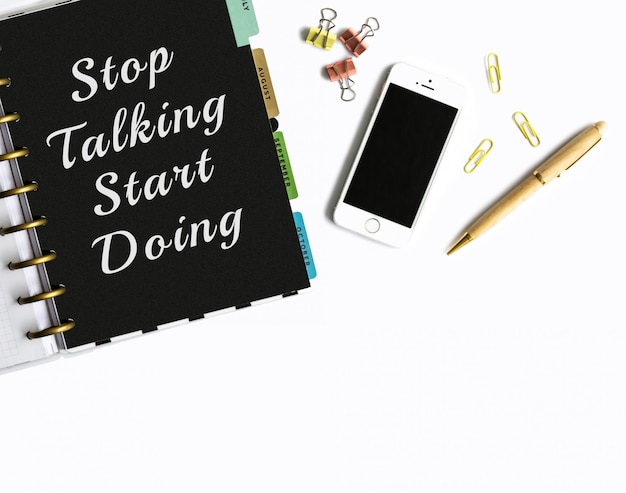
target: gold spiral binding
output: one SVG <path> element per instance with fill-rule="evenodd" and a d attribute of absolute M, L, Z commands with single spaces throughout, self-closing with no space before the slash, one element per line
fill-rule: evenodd
<path fill-rule="evenodd" d="M 9 113 L 4 115 L 0 117 L 0 124 L 3 123 L 7 123 L 19 121 L 20 117 L 19 113 Z"/>
<path fill-rule="evenodd" d="M 31 266 L 38 265 L 50 262 L 56 259 L 57 255 L 55 251 L 51 250 L 52 251 L 45 251 L 41 256 L 26 260 L 22 261 L 14 262 L 9 262 L 8 266 L 10 270 L 16 270 L 24 268 Z"/>
<path fill-rule="evenodd" d="M 38 182 L 28 182 L 22 186 L 0 192 L 0 199 L 15 195 L 18 195 L 23 193 L 27 193 L 38 190 Z"/>
<path fill-rule="evenodd" d="M 20 231 L 39 227 L 47 224 L 47 219 L 44 215 L 33 219 L 32 221 L 28 221 L 24 223 L 12 226 L 0 228 L 0 236 L 4 236 L 10 234 Z"/>
<path fill-rule="evenodd" d="M 26 335 L 28 339 L 35 339 L 63 333 L 74 328 L 76 323 L 71 319 L 61 321 L 59 324 L 41 330 L 29 331 Z M 56 259 L 56 251 L 44 251 L 40 256 L 22 261 L 10 262 L 8 266 L 10 270 L 15 270 L 33 266 L 41 265 Z M 53 286 L 50 291 L 46 291 L 31 296 L 19 297 L 17 301 L 20 305 L 53 299 L 65 293 L 66 289 L 63 285 Z M 20 231 L 33 229 L 48 224 L 44 215 L 17 225 L 6 227 L 0 227 L 0 237 Z M 38 189 L 38 184 L 34 182 L 27 182 L 14 188 L 0 192 L 0 199 L 31 192 Z M 29 150 L 25 148 L 20 148 L 0 154 L 0 162 L 29 156 Z M 0 115 L 0 124 L 6 124 L 19 121 L 21 116 L 16 112 Z M 0 77 L 0 87 L 7 87 L 11 85 L 11 77 Z"/>
<path fill-rule="evenodd" d="M 18 304 L 23 305 L 54 298 L 59 296 L 65 293 L 66 289 L 64 285 L 59 285 L 54 287 L 49 291 L 42 292 L 35 295 L 24 297 L 18 297 Z"/>
<path fill-rule="evenodd" d="M 3 161 L 18 158 L 25 157 L 29 155 L 29 150 L 26 148 L 23 148 L 2 154 L 0 154 L 0 161 Z"/>
<path fill-rule="evenodd" d="M 63 322 L 62 324 L 37 331 L 29 331 L 27 334 L 28 339 L 33 339 L 40 338 L 51 335 L 62 333 L 72 329 L 75 327 L 75 322 L 71 319 Z"/>

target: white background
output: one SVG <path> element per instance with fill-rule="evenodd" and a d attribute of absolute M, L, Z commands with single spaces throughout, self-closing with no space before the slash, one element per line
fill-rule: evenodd
<path fill-rule="evenodd" d="M 428 2 L 335 0 L 331 3 L 254 0 L 261 31 L 251 44 L 265 48 L 280 102 L 280 118 L 300 194 L 296 207 L 304 214 L 318 272 L 313 289 L 297 297 L 146 336 L 0 376 L 0 492 L 256 492 L 601 493 L 626 492 L 626 324 L 624 315 L 625 114 L 623 55 L 626 37 L 618 1 L 564 2 L 530 0 L 520 3 L 456 0 Z M 385 70 L 398 60 L 446 74 L 465 85 L 471 95 L 457 137 L 426 206 L 411 247 L 391 249 L 337 228 L 330 220 L 331 210 Z M 607 136 L 576 165 L 488 233 L 449 258 L 445 252 L 474 217 L 575 133 L 599 119 L 609 122 Z M 339 41 L 330 52 L 305 44 L 304 33 L 318 22 L 322 6 L 338 10 L 337 33 L 375 15 L 382 26 L 357 63 L 356 100 L 347 104 L 339 100 L 339 86 L 325 79 L 323 66 L 349 56 Z M 494 96 L 486 83 L 484 57 L 492 50 L 500 56 L 503 90 Z M 487 136 L 496 146 L 474 174 L 462 172 L 470 152 Z M 529 146 L 511 119 L 517 109 L 527 114 L 543 143 L 537 148 Z M 2 1 L 4 12 L 30 2 Z"/>

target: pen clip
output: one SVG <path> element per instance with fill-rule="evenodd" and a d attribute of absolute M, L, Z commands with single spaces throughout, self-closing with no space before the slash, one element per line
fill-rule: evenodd
<path fill-rule="evenodd" d="M 564 171 L 568 170 L 593 148 L 601 140 L 606 124 L 603 122 L 599 122 L 586 128 L 577 134 L 563 145 L 545 160 L 540 165 L 533 174 L 544 185 L 554 178 L 559 177 Z"/>

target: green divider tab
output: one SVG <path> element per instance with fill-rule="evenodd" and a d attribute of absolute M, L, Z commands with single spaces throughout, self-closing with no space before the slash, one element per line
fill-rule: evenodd
<path fill-rule="evenodd" d="M 235 35 L 236 41 L 238 47 L 249 45 L 249 37 L 259 33 L 259 29 L 253 5 L 251 0 L 226 0 L 227 6 L 231 20 L 232 27 Z"/>
<path fill-rule="evenodd" d="M 291 166 L 289 157 L 285 143 L 283 132 L 277 131 L 273 133 L 276 148 L 282 173 L 287 191 L 289 199 L 292 200 L 298 197 L 298 192 Z"/>

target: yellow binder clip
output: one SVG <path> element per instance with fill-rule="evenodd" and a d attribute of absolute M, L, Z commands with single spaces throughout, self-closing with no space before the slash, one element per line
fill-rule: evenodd
<path fill-rule="evenodd" d="M 470 156 L 467 162 L 464 167 L 464 171 L 469 174 L 473 172 L 484 159 L 494 146 L 492 139 L 486 138 L 481 141 L 481 142 Z"/>
<path fill-rule="evenodd" d="M 307 43 L 317 47 L 327 49 L 325 50 L 330 50 L 336 40 L 337 36 L 336 34 L 331 34 L 330 31 L 335 25 L 332 21 L 337 18 L 337 13 L 334 9 L 328 8 L 323 8 L 321 11 L 321 17 L 319 21 L 319 25 L 316 27 L 311 27 L 307 36 L 306 41 Z"/>
<path fill-rule="evenodd" d="M 499 58 L 496 53 L 492 52 L 487 55 L 486 60 L 487 72 L 490 88 L 492 93 L 496 94 L 500 92 L 501 88 L 501 72 L 499 62 Z"/>
<path fill-rule="evenodd" d="M 513 114 L 513 118 L 516 124 L 526 139 L 532 147 L 536 147 L 540 145 L 540 140 L 535 130 L 525 115 L 525 114 L 520 111 L 518 111 Z"/>

